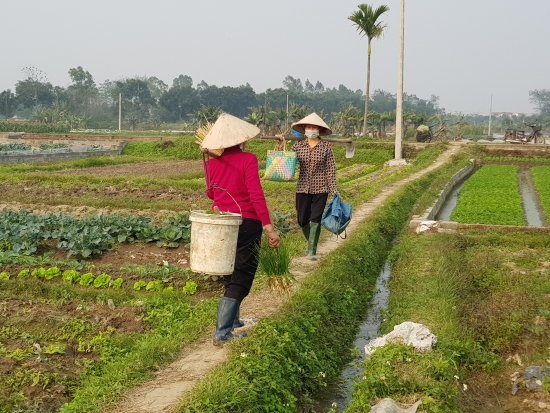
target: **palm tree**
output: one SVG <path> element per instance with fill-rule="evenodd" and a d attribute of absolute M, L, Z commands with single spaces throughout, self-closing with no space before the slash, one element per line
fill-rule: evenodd
<path fill-rule="evenodd" d="M 368 103 L 369 98 L 370 80 L 371 54 L 371 43 L 372 39 L 379 38 L 382 34 L 385 27 L 382 22 L 378 21 L 381 15 L 389 10 L 389 6 L 382 5 L 375 9 L 373 9 L 369 4 L 360 4 L 357 11 L 347 18 L 357 26 L 357 30 L 364 36 L 367 36 L 368 40 L 368 56 L 367 79 L 365 101 L 365 105 L 362 134 L 365 135 L 367 127 Z"/>

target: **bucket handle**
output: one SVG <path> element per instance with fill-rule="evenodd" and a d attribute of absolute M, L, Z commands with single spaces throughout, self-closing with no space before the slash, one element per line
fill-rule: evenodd
<path fill-rule="evenodd" d="M 225 189 L 220 187 L 215 183 L 211 183 L 210 178 L 210 176 L 207 163 L 207 154 L 203 152 L 203 164 L 205 175 L 207 190 L 207 191 L 211 189 L 217 189 L 223 191 L 229 195 L 229 196 L 237 206 L 239 208 L 239 212 L 242 217 L 242 210 L 239 204 L 231 194 Z"/>
<path fill-rule="evenodd" d="M 225 192 L 233 201 L 237 206 L 239 208 L 239 212 L 242 217 L 242 210 L 239 204 L 235 199 L 230 193 L 230 192 L 223 188 L 222 188 L 215 184 L 211 184 L 213 185 L 210 185 L 210 189 L 217 189 Z"/>

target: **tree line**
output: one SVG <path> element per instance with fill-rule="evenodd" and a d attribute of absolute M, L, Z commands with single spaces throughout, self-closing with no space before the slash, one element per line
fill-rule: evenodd
<path fill-rule="evenodd" d="M 288 75 L 283 79 L 281 87 L 268 89 L 264 92 L 258 93 L 248 84 L 235 87 L 210 85 L 203 81 L 196 84 L 190 76 L 182 74 L 175 78 L 170 86 L 156 77 L 136 77 L 104 82 L 98 85 L 90 72 L 79 66 L 68 71 L 72 83 L 65 88 L 51 84 L 40 69 L 24 68 L 25 78 L 17 82 L 13 92 L 9 89 L 0 92 L 0 119 L 29 119 L 45 124 L 65 124 L 71 129 L 93 128 L 98 129 L 116 129 L 118 125 L 118 97 L 122 95 L 123 128 L 128 129 L 159 129 L 168 124 L 175 124 L 184 129 L 194 129 L 199 124 L 213 120 L 223 111 L 237 115 L 259 126 L 266 132 L 282 132 L 290 124 L 314 110 L 327 120 L 339 133 L 354 134 L 362 131 L 365 96 L 361 90 L 353 90 L 343 85 L 331 88 L 325 86 L 319 81 L 302 80 Z M 395 94 L 377 89 L 369 97 L 368 132 L 378 136 L 384 136 L 386 127 L 394 123 L 396 99 Z M 405 96 L 406 121 L 413 126 L 446 115 L 436 95 L 424 100 L 412 94 Z M 538 119 L 546 126 L 550 126 L 550 89 L 530 90 L 530 99 L 539 111 Z M 484 116 L 476 123 L 488 119 Z M 502 121 L 512 123 L 508 118 Z"/>
<path fill-rule="evenodd" d="M 59 123 L 69 124 L 72 129 L 85 128 L 116 128 L 118 124 L 118 103 L 121 96 L 124 127 L 133 129 L 139 127 L 157 129 L 167 123 L 177 123 L 192 128 L 195 124 L 214 120 L 221 111 L 232 113 L 264 128 L 282 131 L 287 124 L 315 111 L 332 123 L 337 123 L 348 132 L 360 129 L 365 94 L 360 90 L 353 90 L 341 84 L 337 87 L 326 87 L 319 81 L 302 80 L 289 75 L 283 79 L 281 87 L 268 89 L 264 92 L 257 93 L 248 83 L 236 87 L 211 85 L 202 80 L 196 85 L 190 76 L 181 74 L 168 85 L 157 77 L 134 77 L 97 84 L 90 72 L 79 66 L 68 70 L 71 84 L 65 88 L 51 84 L 41 70 L 33 67 L 24 68 L 25 78 L 16 82 L 14 91 L 8 89 L 0 92 L 0 119 L 20 118 L 33 120 L 48 124 Z M 394 94 L 376 89 L 369 99 L 369 107 L 372 112 L 369 116 L 370 126 L 377 130 L 387 123 L 391 122 L 396 103 Z M 435 95 L 426 100 L 413 95 L 406 95 L 405 107 L 407 111 L 428 116 L 443 112 Z"/>

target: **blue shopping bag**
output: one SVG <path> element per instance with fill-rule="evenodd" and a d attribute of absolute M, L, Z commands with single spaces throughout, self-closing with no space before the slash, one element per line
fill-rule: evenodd
<path fill-rule="evenodd" d="M 351 220 L 352 216 L 352 204 L 343 201 L 338 193 L 335 193 L 333 199 L 327 206 L 322 216 L 321 224 L 325 228 L 337 236 L 344 232 Z"/>

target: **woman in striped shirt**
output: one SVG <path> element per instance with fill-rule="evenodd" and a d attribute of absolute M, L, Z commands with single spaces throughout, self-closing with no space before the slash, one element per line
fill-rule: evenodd
<path fill-rule="evenodd" d="M 296 192 L 296 200 L 297 220 L 308 243 L 307 252 L 307 257 L 312 260 L 317 260 L 317 246 L 320 234 L 322 214 L 325 208 L 329 193 L 332 194 L 336 193 L 336 166 L 331 144 L 321 139 L 320 137 L 329 135 L 333 132 L 315 112 L 292 125 L 292 129 L 305 135 L 304 139 L 294 144 L 293 149 L 296 153 L 299 165 L 299 175 Z"/>

